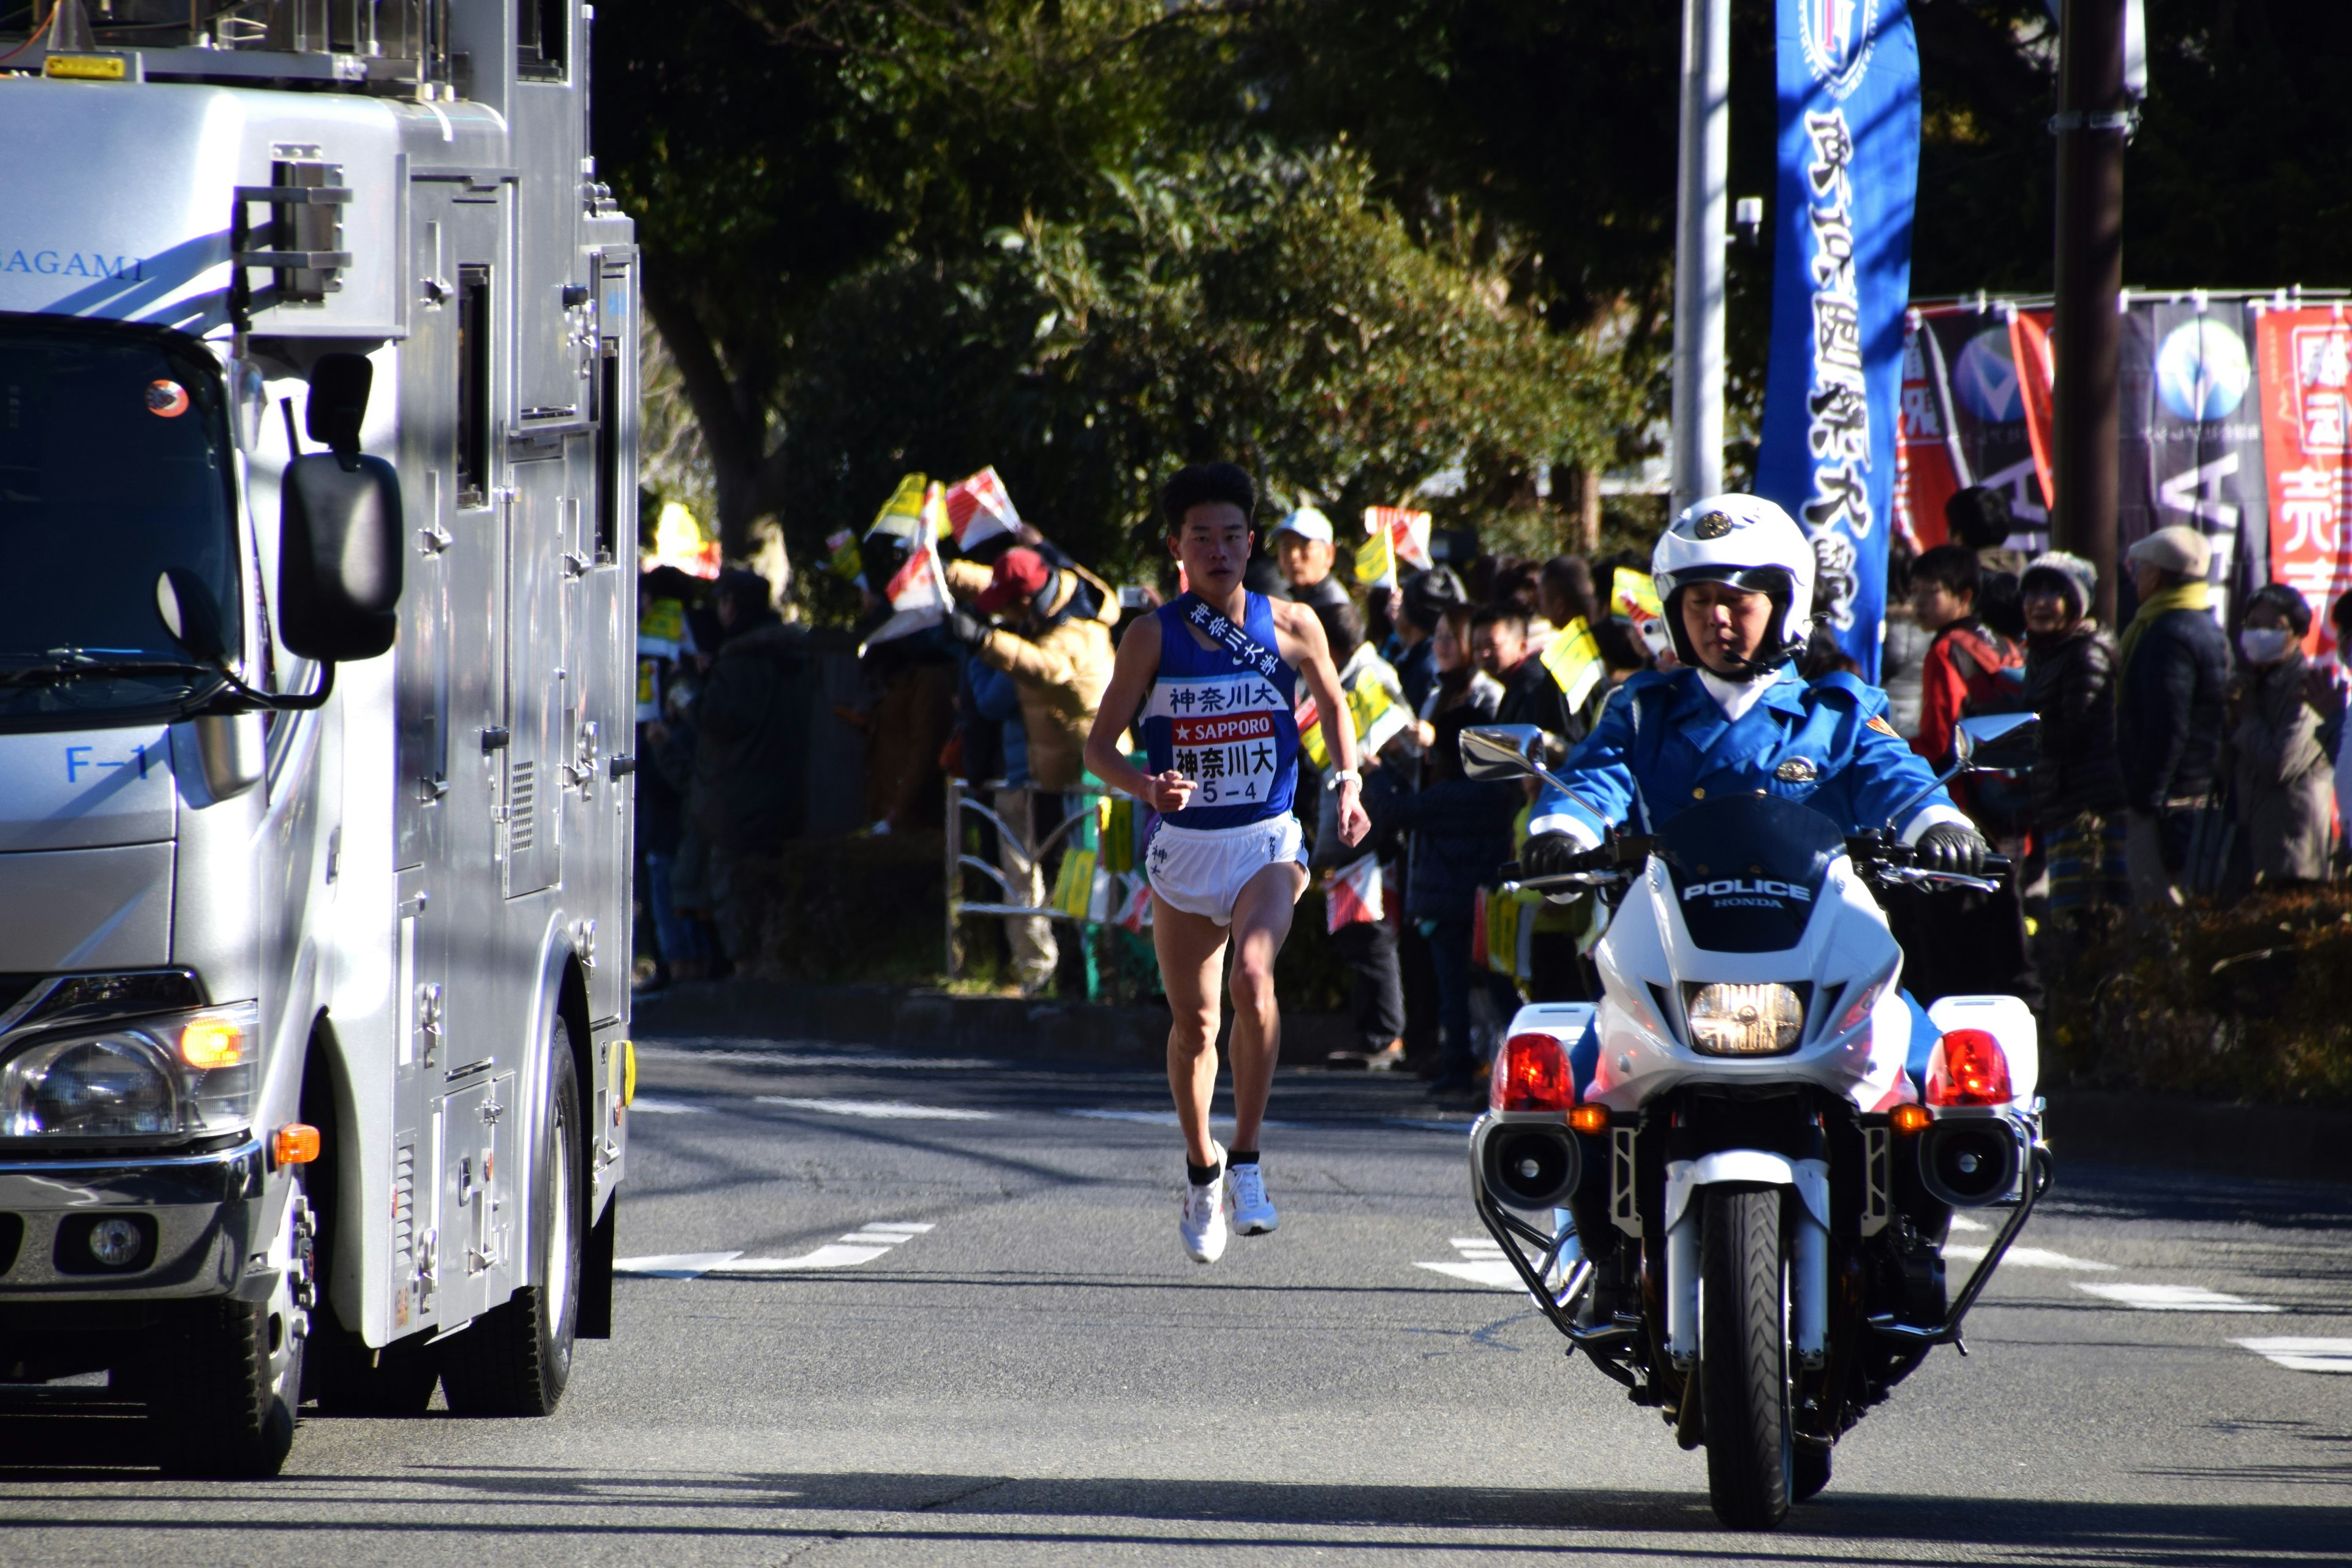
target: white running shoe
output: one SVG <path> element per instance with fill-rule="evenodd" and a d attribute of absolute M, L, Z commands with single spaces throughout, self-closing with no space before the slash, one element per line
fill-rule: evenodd
<path fill-rule="evenodd" d="M 1194 1184 L 1188 1181 L 1180 1213 L 1180 1234 L 1187 1254 L 1197 1263 L 1213 1263 L 1221 1258 L 1230 1237 L 1225 1215 L 1225 1151 L 1222 1145 L 1212 1143 L 1218 1172 L 1207 1184 Z"/>
<path fill-rule="evenodd" d="M 1279 1224 L 1276 1210 L 1267 1195 L 1260 1165 L 1255 1163 L 1227 1166 L 1234 1227 L 1243 1237 L 1274 1233 Z"/>

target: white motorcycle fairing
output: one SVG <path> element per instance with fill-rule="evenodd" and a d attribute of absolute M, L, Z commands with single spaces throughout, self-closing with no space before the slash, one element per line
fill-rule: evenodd
<path fill-rule="evenodd" d="M 1661 858 L 1652 857 L 1594 951 L 1605 986 L 1596 1026 L 1600 1051 L 1584 1099 L 1624 1113 L 1686 1080 L 1809 1082 L 1839 1094 L 1864 1112 L 1882 1112 L 1917 1097 L 1904 1069 L 1912 1045 L 1913 1012 L 1899 993 L 1903 954 L 1865 882 L 1840 852 L 1821 879 L 1818 897 L 1791 880 L 1748 876 L 1690 882 L 1678 890 Z M 1792 1053 L 1734 1058 L 1701 1053 L 1690 1046 L 1682 984 L 1676 975 L 1704 975 L 1709 984 L 1782 984 L 1798 988 L 1805 1005 L 1800 1044 Z M 1797 942 L 1777 952 L 1729 952 L 1702 949 L 1693 936 L 1685 905 L 1769 900 L 1791 914 L 1809 909 Z"/>

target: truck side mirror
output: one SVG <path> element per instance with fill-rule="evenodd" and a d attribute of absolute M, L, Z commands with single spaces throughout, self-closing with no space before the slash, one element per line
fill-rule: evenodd
<path fill-rule="evenodd" d="M 288 466 L 282 480 L 278 606 L 281 641 L 299 656 L 328 663 L 376 658 L 394 647 L 404 571 L 402 501 L 396 472 L 387 461 L 360 453 L 358 444 L 372 378 L 370 363 L 357 354 L 323 355 L 313 372 L 305 424 L 313 438 L 328 442 L 331 451 L 297 456 Z"/>
<path fill-rule="evenodd" d="M 1551 738 L 1534 724 L 1473 726 L 1460 732 L 1460 756 L 1465 777 L 1475 780 L 1541 778 L 1540 764 L 1537 760 L 1547 749 L 1543 743 Z"/>

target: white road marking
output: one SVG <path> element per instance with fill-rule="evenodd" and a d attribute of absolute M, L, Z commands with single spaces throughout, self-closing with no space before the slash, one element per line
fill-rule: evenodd
<path fill-rule="evenodd" d="M 997 1112 L 955 1108 L 938 1107 L 895 1101 L 809 1098 L 762 1095 L 755 1097 L 759 1103 L 779 1105 L 835 1115 L 875 1119 L 961 1121 L 998 1120 Z"/>
<path fill-rule="evenodd" d="M 708 1113 L 709 1110 L 707 1106 L 640 1095 L 625 1108 L 629 1112 L 638 1114 L 692 1114 Z"/>
<path fill-rule="evenodd" d="M 2352 1373 L 2352 1338 L 2242 1338 L 2233 1342 L 2287 1369 L 2320 1373 Z"/>
<path fill-rule="evenodd" d="M 1139 1110 L 1103 1108 L 1060 1108 L 1058 1114 L 1076 1118 L 1172 1127 L 1181 1125 L 1174 1110 Z M 1286 1130 L 1301 1125 L 1266 1118 L 1261 1123 L 1262 1127 Z M 1211 1124 L 1216 1128 L 1234 1124 L 1230 1115 L 1212 1115 Z"/>
<path fill-rule="evenodd" d="M 1417 1262 L 1416 1266 L 1483 1289 L 1526 1291 L 1512 1263 L 1503 1256 L 1501 1247 L 1489 1237 L 1458 1237 L 1448 1239 L 1462 1255 L 1461 1261 Z"/>
<path fill-rule="evenodd" d="M 1954 1232 L 1990 1232 L 1991 1227 L 1985 1224 L 1956 1214 L 1950 1221 L 1950 1230 Z"/>
<path fill-rule="evenodd" d="M 639 1044 L 636 1052 L 640 1058 L 686 1060 L 760 1061 L 790 1068 L 863 1068 L 924 1070 L 999 1068 L 1011 1065 L 1002 1060 L 968 1058 L 923 1058 L 895 1056 L 866 1056 L 845 1054 L 805 1054 L 786 1050 L 747 1048 L 690 1049 Z"/>
<path fill-rule="evenodd" d="M 1407 1118 L 1384 1118 L 1381 1124 L 1416 1130 L 1441 1132 L 1466 1136 L 1472 1124 L 1468 1120 L 1457 1121 Z"/>
<path fill-rule="evenodd" d="M 2002 1267 L 2037 1268 L 2089 1272 L 2111 1272 L 2116 1268 L 2114 1265 L 2079 1258 L 2038 1247 L 2012 1246 L 2003 1257 Z M 1942 1252 L 1947 1261 L 1974 1263 L 1986 1256 L 1990 1248 L 1971 1246 L 1947 1246 Z"/>
<path fill-rule="evenodd" d="M 758 1278 L 801 1270 L 852 1267 L 880 1258 L 902 1244 L 935 1228 L 933 1224 L 919 1222 L 873 1222 L 805 1254 L 791 1258 L 747 1258 L 740 1251 L 653 1256 L 618 1259 L 614 1265 L 616 1274 L 650 1278 L 689 1279 L 703 1277 L 735 1279 Z"/>
<path fill-rule="evenodd" d="M 615 1274 L 640 1278 L 693 1279 L 742 1256 L 740 1251 L 656 1255 L 615 1259 L 614 1266 Z"/>
<path fill-rule="evenodd" d="M 2077 1289 L 2138 1310 L 2212 1312 L 2266 1313 L 2278 1312 L 2280 1308 L 2253 1302 L 2243 1298 L 2191 1286 L 2076 1281 L 2073 1282 Z"/>

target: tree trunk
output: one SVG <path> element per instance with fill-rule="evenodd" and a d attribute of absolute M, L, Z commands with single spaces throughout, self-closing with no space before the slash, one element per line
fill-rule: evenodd
<path fill-rule="evenodd" d="M 1569 537 L 1577 552 L 1590 557 L 1599 552 L 1601 516 L 1601 476 L 1598 470 L 1578 465 L 1559 465 L 1553 470 L 1552 495 L 1569 521 Z"/>
<path fill-rule="evenodd" d="M 754 525 L 780 505 L 785 450 L 781 441 L 772 451 L 765 447 L 766 408 L 775 376 L 757 363 L 741 374 L 730 375 L 710 334 L 688 300 L 655 284 L 656 268 L 648 267 L 644 286 L 645 305 L 676 364 L 711 460 L 718 512 L 716 522 L 723 558 L 731 563 L 747 559 L 756 549 Z"/>

